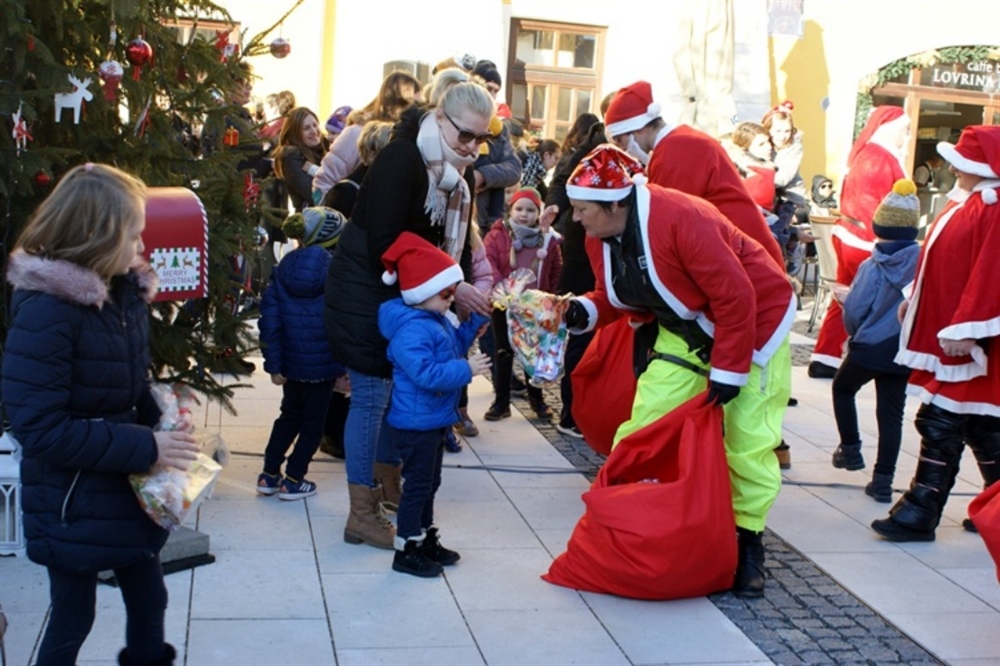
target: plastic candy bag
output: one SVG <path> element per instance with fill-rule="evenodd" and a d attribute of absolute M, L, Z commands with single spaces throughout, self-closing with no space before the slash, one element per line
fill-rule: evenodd
<path fill-rule="evenodd" d="M 173 530 L 180 526 L 186 518 L 210 493 L 223 468 L 211 458 L 200 452 L 186 471 L 156 465 L 150 473 L 129 475 L 130 483 L 143 509 L 152 520 L 162 527 Z M 174 387 L 164 384 L 152 384 L 152 393 L 162 413 L 159 423 L 155 429 L 161 431 L 171 431 L 194 432 L 194 426 L 190 407 L 195 401 L 189 390 L 183 387 Z"/>
<path fill-rule="evenodd" d="M 526 285 L 536 282 L 535 274 L 527 269 L 518 269 L 505 279 L 495 285 L 491 296 L 495 308 L 506 310 L 509 339 L 516 359 L 523 366 L 531 384 L 536 387 L 557 380 L 562 377 L 568 331 L 563 319 L 569 300 L 569 296 L 558 296 L 535 289 L 527 289 Z"/>

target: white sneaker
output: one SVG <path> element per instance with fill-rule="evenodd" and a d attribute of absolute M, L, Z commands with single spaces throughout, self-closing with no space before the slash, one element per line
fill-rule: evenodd
<path fill-rule="evenodd" d="M 581 439 L 584 437 L 581 431 L 575 426 L 565 426 L 560 423 L 556 425 L 557 431 L 569 437 L 577 439 Z"/>

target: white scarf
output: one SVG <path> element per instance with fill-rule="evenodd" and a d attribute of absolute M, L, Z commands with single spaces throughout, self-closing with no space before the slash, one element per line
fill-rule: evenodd
<path fill-rule="evenodd" d="M 442 249 L 458 262 L 465 245 L 471 201 L 469 188 L 462 175 L 466 167 L 472 166 L 477 156 L 461 157 L 447 145 L 441 133 L 435 113 L 426 114 L 421 120 L 416 143 L 427 168 L 429 186 L 424 209 L 434 225 L 444 225 L 445 237 Z"/>

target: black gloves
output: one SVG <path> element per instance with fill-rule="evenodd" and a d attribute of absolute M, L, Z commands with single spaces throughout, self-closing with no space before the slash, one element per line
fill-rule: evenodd
<path fill-rule="evenodd" d="M 737 397 L 740 391 L 740 387 L 710 380 L 709 385 L 708 395 L 706 403 L 713 403 L 721 406 L 726 404 Z"/>
<path fill-rule="evenodd" d="M 564 320 L 568 328 L 585 328 L 589 321 L 589 315 L 585 307 L 577 299 L 571 299 L 564 316 Z"/>

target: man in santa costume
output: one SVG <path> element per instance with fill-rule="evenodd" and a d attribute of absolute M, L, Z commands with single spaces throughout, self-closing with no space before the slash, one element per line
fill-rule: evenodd
<path fill-rule="evenodd" d="M 761 596 L 764 588 L 764 556 L 761 536 L 768 511 L 780 488 L 781 479 L 777 460 L 771 451 L 779 434 L 790 390 L 790 351 L 787 338 L 796 310 L 796 300 L 788 280 L 764 248 L 729 223 L 716 208 L 698 198 L 646 182 L 640 162 L 607 143 L 591 152 L 575 169 L 566 186 L 575 221 L 583 225 L 587 235 L 586 250 L 598 282 L 592 292 L 571 301 L 565 318 L 572 331 L 585 332 L 625 314 L 638 322 L 656 321 L 658 329 L 650 362 L 639 376 L 631 417 L 617 429 L 615 445 L 708 388 L 708 398 L 725 406 L 725 437 L 739 547 L 739 564 L 734 592 L 742 596 Z"/>
<path fill-rule="evenodd" d="M 662 118 L 660 105 L 654 101 L 650 83 L 638 81 L 619 90 L 612 100 L 605 115 L 606 135 L 619 147 L 646 164 L 649 183 L 678 190 L 709 201 L 737 228 L 761 244 L 783 273 L 786 269 L 783 252 L 726 151 L 716 139 L 688 125 L 670 126 Z M 773 446 L 783 468 L 790 468 L 790 452 L 779 431 Z"/>
<path fill-rule="evenodd" d="M 921 438 L 920 460 L 909 489 L 890 511 L 888 518 L 873 521 L 871 528 L 890 541 L 933 541 L 947 498 L 957 476 L 961 456 L 966 443 L 973 452 L 987 487 L 1000 480 L 1000 263 L 1000 206 L 997 195 L 1000 188 L 1000 126 L 969 126 L 963 132 L 956 146 L 942 141 L 936 149 L 950 164 L 958 182 L 948 196 L 950 201 L 932 225 L 919 260 L 912 295 L 901 307 L 902 329 L 897 363 L 913 368 L 907 391 L 922 401 L 915 423 Z"/>
<path fill-rule="evenodd" d="M 760 210 L 747 191 L 743 181 L 725 150 L 716 139 L 688 125 L 670 126 L 662 118 L 660 105 L 654 101 L 650 83 L 639 81 L 617 91 L 604 117 L 606 136 L 620 148 L 631 154 L 645 164 L 650 183 L 679 190 L 688 194 L 708 200 L 735 226 L 762 245 L 783 271 L 785 265 L 783 255 Z"/>
<path fill-rule="evenodd" d="M 902 167 L 910 132 L 910 121 L 901 107 L 881 106 L 873 111 L 850 151 L 847 164 L 848 171 L 843 184 L 840 210 L 842 215 L 833 230 L 833 248 L 837 258 L 836 282 L 845 285 L 851 284 L 862 262 L 871 256 L 875 240 L 871 225 L 875 211 L 887 192 L 891 192 L 895 181 L 906 177 Z M 840 365 L 847 336 L 840 303 L 831 298 L 819 331 L 808 371 L 810 378 L 832 378 Z"/>

